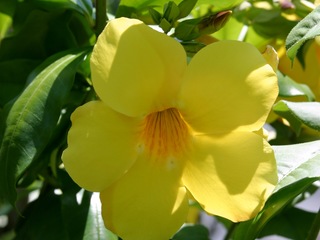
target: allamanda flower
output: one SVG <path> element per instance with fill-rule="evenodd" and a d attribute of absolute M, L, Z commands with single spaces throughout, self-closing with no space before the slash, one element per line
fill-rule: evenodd
<path fill-rule="evenodd" d="M 71 117 L 72 125 L 68 137 L 68 146 L 63 155 L 63 161 L 66 169 L 75 182 L 87 190 L 100 192 L 100 197 L 102 204 L 102 214 L 106 227 L 126 240 L 168 240 L 185 221 L 188 211 L 188 200 L 191 196 L 209 213 L 225 217 L 233 221 L 243 221 L 255 216 L 263 206 L 266 200 L 273 190 L 277 180 L 276 166 L 273 152 L 270 146 L 260 133 L 264 122 L 278 93 L 276 76 L 272 68 L 255 48 L 249 44 L 233 41 L 223 41 L 211 44 L 197 53 L 187 66 L 185 50 L 177 41 L 148 27 L 138 20 L 120 18 L 110 22 L 99 37 L 91 56 L 91 66 L 93 86 L 101 100 L 87 103 L 76 110 Z"/>

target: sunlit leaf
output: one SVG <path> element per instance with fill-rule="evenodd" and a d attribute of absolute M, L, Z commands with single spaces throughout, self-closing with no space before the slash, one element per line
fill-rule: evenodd
<path fill-rule="evenodd" d="M 307 40 L 315 38 L 316 36 L 320 35 L 320 27 L 319 23 L 320 19 L 320 6 L 318 6 L 309 14 L 294 27 L 291 31 L 287 37 L 286 41 L 286 45 L 287 53 L 288 57 L 293 61 L 297 54 L 299 49 Z"/>
<path fill-rule="evenodd" d="M 320 141 L 315 141 L 311 142 L 292 145 L 277 146 L 273 146 L 275 152 L 275 156 L 277 160 L 278 171 L 279 181 L 277 186 L 276 191 L 299 180 L 306 178 L 320 177 L 320 168 L 315 166 L 319 166 L 320 162 Z"/>
<path fill-rule="evenodd" d="M 6 109 L 7 118 L 2 127 L 4 131 L 0 152 L 0 183 L 1 189 L 0 196 L 7 199 L 14 205 L 16 198 L 16 182 L 21 174 L 34 159 L 38 157 L 43 150 L 50 139 L 59 118 L 64 101 L 72 86 L 74 75 L 77 69 L 77 65 L 81 62 L 88 50 L 78 50 L 61 53 L 48 59 L 40 68 L 42 69 L 39 73 L 16 100 L 15 102 L 8 104 Z"/>
<path fill-rule="evenodd" d="M 315 97 L 313 93 L 308 86 L 304 84 L 300 84 L 294 81 L 288 76 L 283 75 L 280 71 L 277 72 L 279 87 L 279 96 L 284 97 L 304 96 L 309 100 L 307 101 L 312 101 L 316 98 Z"/>
<path fill-rule="evenodd" d="M 300 132 L 300 128 L 301 124 L 304 124 L 313 129 L 320 131 L 320 103 L 316 102 L 291 102 L 283 100 L 280 101 L 274 105 L 273 110 L 279 115 L 287 119 L 294 130 L 298 133 Z"/>

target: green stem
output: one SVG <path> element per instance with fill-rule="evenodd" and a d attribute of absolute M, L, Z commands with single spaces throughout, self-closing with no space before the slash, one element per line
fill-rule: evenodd
<path fill-rule="evenodd" d="M 320 208 L 314 220 L 309 232 L 308 236 L 306 240 L 316 240 L 318 235 L 319 235 L 320 227 Z"/>
<path fill-rule="evenodd" d="M 229 228 L 227 234 L 224 238 L 224 240 L 230 240 L 235 230 L 238 225 L 238 223 L 232 223 L 232 224 Z"/>
<path fill-rule="evenodd" d="M 106 13 L 107 5 L 107 0 L 96 0 L 96 23 L 95 28 L 96 36 L 98 37 L 103 30 L 106 24 L 107 18 L 107 11 Z"/>

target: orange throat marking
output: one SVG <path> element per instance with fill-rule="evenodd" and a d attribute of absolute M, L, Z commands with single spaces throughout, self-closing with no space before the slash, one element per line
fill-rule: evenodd
<path fill-rule="evenodd" d="M 189 128 L 186 122 L 184 121 L 179 112 L 176 108 L 170 108 L 165 110 L 149 114 L 145 119 L 142 135 L 142 139 L 146 152 L 153 157 L 158 157 L 162 158 L 169 157 L 178 157 L 185 153 L 185 152 L 188 147 L 190 139 L 190 133 Z"/>

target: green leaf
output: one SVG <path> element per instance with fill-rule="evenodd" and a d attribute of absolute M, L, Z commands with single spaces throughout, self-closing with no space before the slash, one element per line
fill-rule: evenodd
<path fill-rule="evenodd" d="M 308 86 L 304 84 L 300 84 L 294 81 L 288 76 L 283 75 L 279 70 L 277 73 L 278 78 L 279 90 L 279 97 L 284 97 L 305 96 L 308 100 L 309 101 L 314 101 L 315 97 L 313 93 Z"/>
<path fill-rule="evenodd" d="M 178 24 L 175 30 L 174 36 L 184 41 L 189 41 L 194 39 L 202 35 L 208 35 L 213 33 L 217 31 L 223 27 L 227 22 L 231 14 L 231 11 L 225 11 L 214 14 L 205 17 L 193 19 L 188 19 L 183 21 Z"/>
<path fill-rule="evenodd" d="M 173 24 L 175 20 L 179 17 L 180 11 L 177 5 L 172 1 L 170 1 L 164 5 L 164 11 L 163 16 L 168 22 Z"/>
<path fill-rule="evenodd" d="M 87 10 L 86 7 L 90 7 L 85 5 L 85 8 L 82 8 L 85 1 L 84 0 L 80 1 L 83 3 L 81 4 L 77 4 L 73 1 L 67 0 L 30 0 L 30 2 L 36 6 L 44 9 L 48 11 L 50 11 L 62 9 L 70 9 L 75 10 L 83 14 L 85 14 Z"/>
<path fill-rule="evenodd" d="M 174 36 L 179 39 L 185 41 L 189 41 L 194 39 L 200 36 L 198 25 L 201 21 L 201 19 L 199 18 L 197 19 L 188 19 L 183 21 L 179 23 L 175 29 L 175 31 Z"/>
<path fill-rule="evenodd" d="M 320 168 L 316 166 L 320 166 L 320 140 L 318 141 L 291 145 L 277 146 L 272 146 L 275 152 L 275 156 L 277 160 L 278 174 L 279 180 L 275 191 L 276 191 L 297 181 L 306 178 L 320 177 Z"/>
<path fill-rule="evenodd" d="M 178 17 L 178 19 L 182 18 L 187 17 L 195 6 L 198 0 L 184 0 L 178 4 L 178 6 L 180 13 Z"/>
<path fill-rule="evenodd" d="M 96 192 L 92 196 L 89 209 L 88 216 L 85 229 L 84 235 L 82 239 L 85 240 L 118 240 L 118 237 L 107 229 L 105 228 L 103 220 L 101 214 L 101 205 L 100 201 L 99 196 Z"/>
<path fill-rule="evenodd" d="M 307 212 L 297 208 L 289 208 L 284 211 L 279 215 L 275 217 L 266 225 L 259 236 L 260 237 L 271 235 L 276 235 L 285 237 L 289 239 L 302 240 L 306 239 L 309 231 L 316 214 L 311 212 Z"/>
<path fill-rule="evenodd" d="M 150 14 L 154 22 L 159 25 L 161 21 L 162 16 L 159 12 L 152 8 L 148 8 Z"/>
<path fill-rule="evenodd" d="M 274 105 L 273 110 L 279 115 L 287 119 L 294 130 L 299 135 L 301 123 L 305 125 L 318 131 L 320 131 L 320 102 L 291 102 L 282 100 Z"/>
<path fill-rule="evenodd" d="M 0 62 L 0 107 L 3 107 L 7 103 L 18 95 L 24 89 L 27 78 L 30 72 L 39 64 L 39 60 L 25 59 L 16 59 L 12 60 Z M 19 71 L 16 70 L 19 69 Z"/>
<path fill-rule="evenodd" d="M 172 26 L 171 23 L 169 23 L 164 17 L 159 24 L 159 25 L 165 33 L 167 33 L 171 30 Z"/>
<path fill-rule="evenodd" d="M 91 0 L 77 0 L 77 3 L 83 10 L 84 11 L 86 12 L 88 16 L 92 16 L 93 12 L 93 1 Z"/>
<path fill-rule="evenodd" d="M 319 25 L 320 17 L 320 6 L 318 6 L 309 14 L 303 19 L 292 29 L 287 37 L 286 42 L 287 55 L 291 60 L 293 62 L 296 56 L 299 49 L 307 40 L 312 39 L 319 35 L 320 35 L 320 23 Z"/>
<path fill-rule="evenodd" d="M 88 192 L 80 188 L 69 176 L 66 171 L 59 169 L 58 174 L 58 178 L 61 183 L 61 189 L 63 194 L 60 195 L 61 207 L 61 215 L 62 213 L 65 228 L 68 235 L 68 239 L 71 240 L 83 239 L 86 224 L 88 216 L 88 210 L 90 205 L 90 201 L 92 194 L 91 192 Z"/>
<path fill-rule="evenodd" d="M 0 151 L 0 196 L 7 199 L 13 205 L 16 199 L 16 183 L 22 173 L 34 159 L 38 157 L 49 142 L 54 129 L 60 116 L 65 99 L 69 92 L 73 84 L 73 79 L 78 65 L 83 59 L 88 50 L 76 50 L 78 51 L 71 50 L 56 55 L 50 58 L 40 67 L 41 71 L 26 88 L 22 94 L 12 103 L 6 106 L 7 119 L 3 124 L 3 139 Z"/>
<path fill-rule="evenodd" d="M 279 181 L 275 191 L 267 201 L 262 211 L 252 220 L 239 224 L 235 232 L 234 240 L 249 239 L 255 239 L 266 224 L 297 196 L 303 192 L 315 181 L 320 179 L 320 141 L 316 141 L 307 143 L 281 146 L 273 146 L 277 162 Z"/>
<path fill-rule="evenodd" d="M 172 239 L 173 240 L 209 240 L 209 232 L 207 228 L 202 225 L 193 225 L 191 226 L 186 226 L 181 229 L 178 233 L 176 233 Z"/>
<path fill-rule="evenodd" d="M 32 10 L 27 16 L 22 27 L 14 36 L 3 39 L 0 50 L 0 61 L 16 59 L 35 59 L 42 60 L 56 53 L 69 49 L 78 47 L 77 43 L 70 29 L 69 23 L 73 13 L 69 11 L 60 12 L 62 11 L 48 12 L 37 10 Z"/>
<path fill-rule="evenodd" d="M 67 240 L 69 239 L 65 228 L 63 222 L 63 217 L 61 211 L 61 205 L 60 196 L 53 193 L 53 190 L 43 195 L 33 202 L 27 205 L 26 209 L 23 213 L 23 217 L 20 217 L 19 221 L 15 230 L 16 234 L 14 239 L 19 240 L 23 240 L 30 239 L 39 240 L 43 239 L 50 240 Z"/>
<path fill-rule="evenodd" d="M 254 17 L 252 19 L 252 26 L 255 31 L 261 36 L 268 38 L 274 38 L 276 37 L 281 38 L 285 38 L 292 28 L 295 26 L 296 22 L 290 21 L 287 20 L 283 15 L 281 10 L 279 9 L 275 9 L 267 10 L 259 8 L 252 8 L 252 13 Z M 282 26 L 280 27 L 274 27 L 276 26 Z"/>
<path fill-rule="evenodd" d="M 168 0 L 121 0 L 116 15 L 116 17 L 138 17 L 136 16 L 141 17 L 142 15 L 149 14 L 148 10 L 150 7 L 154 9 L 160 13 L 163 13 L 163 6 L 168 3 Z M 174 1 L 177 5 L 181 0 L 174 0 Z M 145 21 L 145 16 L 144 19 Z"/>
<path fill-rule="evenodd" d="M 181 43 L 185 50 L 188 56 L 192 57 L 193 56 L 204 47 L 207 45 L 201 43 L 195 42 L 183 42 Z"/>

